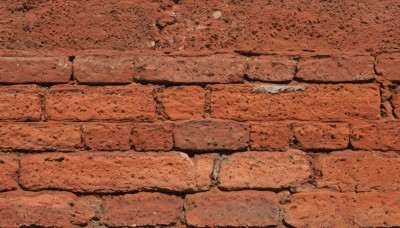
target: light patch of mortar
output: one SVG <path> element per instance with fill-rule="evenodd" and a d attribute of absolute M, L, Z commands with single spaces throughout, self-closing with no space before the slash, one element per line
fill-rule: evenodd
<path fill-rule="evenodd" d="M 180 156 L 186 160 L 193 166 L 195 165 L 192 160 L 186 153 L 178 152 Z"/>
<path fill-rule="evenodd" d="M 273 94 L 284 93 L 299 91 L 303 91 L 307 88 L 305 86 L 301 85 L 287 85 L 269 84 L 264 84 L 266 85 L 255 86 L 252 91 L 254 93 L 264 94 L 267 93 Z"/>

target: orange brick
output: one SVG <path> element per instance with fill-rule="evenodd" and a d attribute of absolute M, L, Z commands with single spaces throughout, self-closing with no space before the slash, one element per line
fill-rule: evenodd
<path fill-rule="evenodd" d="M 279 219 L 279 206 L 278 199 L 275 193 L 266 191 L 250 191 L 230 192 L 212 191 L 190 195 L 187 195 L 185 201 L 186 219 L 188 226 L 199 227 L 260 227 L 277 226 Z"/>
<path fill-rule="evenodd" d="M 93 120 L 121 120 L 144 121 L 149 122 L 154 120 L 156 116 L 156 105 L 153 96 L 153 86 L 132 85 L 130 86 L 100 87 L 78 86 L 58 86 L 52 87 L 46 97 L 46 110 L 48 118 L 52 120 L 92 121 Z"/>
<path fill-rule="evenodd" d="M 132 139 L 132 143 L 137 151 L 145 151 L 158 150 L 167 151 L 172 149 L 174 144 L 173 139 L 173 133 L 172 129 L 170 125 L 165 123 L 161 124 L 156 123 L 152 124 L 144 123 L 139 124 L 135 124 L 133 128 Z"/>
<path fill-rule="evenodd" d="M 288 124 L 278 123 L 265 123 L 261 124 L 252 124 L 250 134 L 250 144 L 252 150 L 263 150 L 280 151 L 284 151 L 288 149 L 293 136 Z"/>
<path fill-rule="evenodd" d="M 372 84 L 348 84 L 326 85 L 317 85 L 309 84 L 298 87 L 290 86 L 286 88 L 286 92 L 278 91 L 274 91 L 283 86 L 271 85 L 248 84 L 246 85 L 216 85 L 210 86 L 211 91 L 211 117 L 221 119 L 230 119 L 242 121 L 256 120 L 260 121 L 267 120 L 283 120 L 287 119 L 298 120 L 336 120 L 359 119 L 380 119 L 380 97 L 379 86 Z M 277 93 L 274 94 L 268 93 L 272 90 Z M 297 89 L 299 91 L 289 91 Z"/>
<path fill-rule="evenodd" d="M 167 116 L 171 120 L 179 120 L 196 119 L 200 119 L 204 116 L 205 102 L 205 90 L 198 86 L 180 86 L 178 87 L 171 87 L 167 88 L 163 94 L 161 99 L 164 110 Z"/>
<path fill-rule="evenodd" d="M 67 57 L 0 57 L 0 82 L 3 83 L 67 83 L 70 79 L 72 71 L 72 65 Z"/>
<path fill-rule="evenodd" d="M 376 191 L 396 191 L 400 190 L 400 155 L 394 152 L 387 152 L 349 151 L 343 151 L 327 154 L 319 154 L 315 161 L 319 175 L 316 176 L 317 180 L 317 187 L 322 188 L 329 188 L 340 191 L 357 191 L 357 192 L 378 190 Z"/>
<path fill-rule="evenodd" d="M 85 143 L 88 149 L 97 150 L 130 150 L 130 140 L 131 128 L 132 128 L 131 124 L 117 123 L 84 123 L 85 139 Z"/>
<path fill-rule="evenodd" d="M 112 227 L 130 226 L 134 224 L 137 226 L 167 226 L 174 225 L 179 221 L 182 211 L 183 205 L 183 201 L 180 197 L 154 192 L 155 193 L 145 192 L 124 195 L 118 196 L 107 196 L 104 201 L 103 208 L 104 206 L 104 216 L 103 220 L 106 225 Z"/>

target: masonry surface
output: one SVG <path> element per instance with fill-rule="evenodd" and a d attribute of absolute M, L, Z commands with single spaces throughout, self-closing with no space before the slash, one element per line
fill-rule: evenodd
<path fill-rule="evenodd" d="M 92 227 L 96 228 L 147 227 L 400 227 L 400 1 L 349 0 L 313 1 L 289 0 L 276 1 L 256 0 L 209 0 L 58 1 L 5 0 L 0 2 L 0 227 Z"/>

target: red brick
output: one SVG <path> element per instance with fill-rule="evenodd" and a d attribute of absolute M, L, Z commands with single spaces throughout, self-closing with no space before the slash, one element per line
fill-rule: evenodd
<path fill-rule="evenodd" d="M 383 191 L 396 191 L 400 190 L 400 155 L 394 152 L 386 152 L 348 151 L 343 151 L 326 154 L 319 154 L 316 160 L 316 168 L 318 171 L 319 175 L 317 175 L 317 187 L 322 188 L 330 188 L 341 191 L 357 191 L 357 192 L 374 190 Z"/>
<path fill-rule="evenodd" d="M 198 86 L 181 86 L 177 87 L 170 87 L 166 89 L 162 96 L 161 100 L 166 116 L 171 120 L 181 120 L 196 119 L 200 119 L 204 116 L 205 102 L 205 90 Z"/>
<path fill-rule="evenodd" d="M 274 226 L 278 224 L 279 216 L 279 207 L 278 198 L 275 193 L 263 191 L 250 191 L 230 192 L 211 191 L 186 196 L 185 201 L 186 221 L 189 226 L 198 227 L 263 227 Z"/>
<path fill-rule="evenodd" d="M 32 190 L 51 189 L 69 190 L 75 192 L 120 192 L 150 190 L 163 190 L 180 192 L 189 191 L 208 190 L 211 183 L 210 177 L 213 170 L 214 158 L 212 154 L 196 156 L 191 160 L 186 154 L 174 152 L 155 152 L 151 153 L 123 152 L 109 152 L 95 153 L 74 153 L 76 154 L 50 153 L 40 154 L 28 156 L 21 158 L 20 179 L 20 184 L 26 189 Z"/>
<path fill-rule="evenodd" d="M 103 221 L 107 226 L 111 227 L 134 226 L 168 226 L 176 224 L 179 220 L 183 207 L 183 202 L 181 198 L 173 195 L 169 195 L 158 193 L 141 192 L 136 194 L 130 194 L 119 196 L 109 196 L 105 198 L 103 206 L 104 210 Z"/>
<path fill-rule="evenodd" d="M 88 84 L 115 84 L 128 83 L 132 82 L 133 72 L 134 66 L 133 59 L 125 56 L 77 56 L 74 62 L 74 75 L 76 79 L 79 83 Z"/>
<path fill-rule="evenodd" d="M 297 146 L 303 149 L 316 149 L 314 150 L 322 149 L 335 150 L 344 149 L 348 147 L 349 141 L 349 129 L 348 124 L 336 123 L 329 124 L 327 123 L 311 123 L 309 124 L 296 124 L 293 130 L 294 136 L 297 142 Z"/>
<path fill-rule="evenodd" d="M 382 75 L 385 79 L 393 81 L 400 82 L 400 54 L 382 54 L 377 57 L 377 62 L 376 69 L 378 73 L 382 74 Z"/>
<path fill-rule="evenodd" d="M 398 119 L 399 117 L 400 119 L 400 86 L 398 86 L 396 90 L 395 88 L 393 95 L 392 96 L 392 103 L 394 107 L 394 113 Z"/>
<path fill-rule="evenodd" d="M 192 57 L 170 56 L 143 56 L 135 58 L 135 65 L 134 80 L 139 81 L 159 82 L 180 83 L 223 83 L 244 82 L 244 59 L 237 56 L 223 54 L 225 55 L 216 55 Z"/>
<path fill-rule="evenodd" d="M 72 65 L 67 57 L 0 57 L 0 82 L 3 83 L 65 83 L 69 81 L 71 76 L 72 70 Z"/>
<path fill-rule="evenodd" d="M 293 135 L 290 129 L 288 124 L 278 123 L 264 123 L 262 124 L 252 124 L 250 134 L 250 145 L 252 150 L 263 150 L 280 151 L 284 151 L 289 148 L 289 144 L 292 139 Z"/>
<path fill-rule="evenodd" d="M 378 1 L 368 0 L 364 2 L 356 1 L 333 2 L 328 4 L 324 1 L 315 1 L 306 5 L 301 1 L 272 1 L 265 5 L 265 0 L 239 1 L 223 0 L 208 2 L 192 0 L 179 1 L 178 5 L 171 1 L 150 1 L 144 0 L 122 1 L 105 1 L 101 4 L 97 1 L 89 0 L 83 5 L 78 2 L 62 1 L 54 2 L 50 5 L 34 1 L 22 2 L 11 0 L 4 0 L 0 13 L 4 19 L 1 23 L 0 49 L 20 50 L 33 49 L 41 51 L 50 50 L 73 51 L 98 49 L 105 50 L 133 50 L 154 49 L 166 51 L 209 51 L 222 51 L 243 50 L 248 51 L 273 50 L 314 51 L 333 52 L 340 51 L 351 52 L 392 52 L 398 50 L 398 10 L 396 1 Z M 222 15 L 217 19 L 211 15 L 218 10 Z"/>
<path fill-rule="evenodd" d="M 34 192 L 14 191 L 15 192 L 0 193 L 0 227 L 27 227 L 31 226 L 40 227 L 70 227 L 85 226 L 93 219 L 100 210 L 100 200 L 93 196 L 78 197 L 72 193 L 51 191 Z"/>
<path fill-rule="evenodd" d="M 357 149 L 374 150 L 400 150 L 400 121 L 393 121 L 391 122 L 383 122 L 361 123 L 355 123 L 351 125 L 351 138 L 350 136 L 352 146 Z"/>
<path fill-rule="evenodd" d="M 296 187 L 308 181 L 311 174 L 311 169 L 305 153 L 293 149 L 286 152 L 247 152 L 235 153 L 223 160 L 221 166 L 218 178 L 220 188 L 231 190 L 246 189 L 273 188 L 277 188 Z"/>
<path fill-rule="evenodd" d="M 8 154 L 4 154 L 0 153 L 0 192 L 5 191 L 13 190 L 17 189 L 19 185 L 18 186 L 17 178 L 19 167 L 19 162 L 16 156 Z"/>
<path fill-rule="evenodd" d="M 156 105 L 153 96 L 153 87 L 149 86 L 133 85 L 131 86 L 99 87 L 79 86 L 58 86 L 52 87 L 46 97 L 46 111 L 49 119 L 54 120 L 91 121 L 89 120 L 121 120 L 144 121 L 153 121 L 156 116 Z"/>
<path fill-rule="evenodd" d="M 305 90 L 289 92 L 280 92 L 273 94 L 263 91 L 270 89 L 281 88 L 281 86 L 252 84 L 246 85 L 219 85 L 209 86 L 212 90 L 211 97 L 211 117 L 222 119 L 232 119 L 241 121 L 258 120 L 281 120 L 285 119 L 306 120 L 335 120 L 358 119 L 380 119 L 380 94 L 378 86 L 373 84 L 348 84 L 326 85 L 302 85 Z M 297 89 L 302 88 L 289 86 L 287 89 Z"/>
<path fill-rule="evenodd" d="M 5 150 L 23 150 L 30 151 L 28 150 L 39 151 L 47 150 L 70 151 L 83 148 L 81 137 L 80 125 L 75 123 L 53 123 L 49 122 L 33 123 L 24 123 L 21 122 L 17 123 L 2 123 L 0 126 L 0 149 Z"/>
<path fill-rule="evenodd" d="M 131 124 L 117 123 L 101 123 L 84 123 L 85 139 L 85 144 L 88 149 L 95 150 L 130 150 L 130 140 L 131 128 L 132 128 Z"/>
<path fill-rule="evenodd" d="M 0 119 L 5 120 L 19 120 L 23 121 L 28 120 L 35 121 L 40 120 L 41 116 L 41 97 L 43 90 L 39 89 L 39 87 L 32 85 L 20 85 L 16 86 L 4 86 L 0 87 Z"/>
<path fill-rule="evenodd" d="M 136 0 L 127 2 L 123 1 L 104 1 L 100 5 L 98 1 L 89 0 L 82 4 L 75 2 L 56 1 L 51 4 L 40 4 L 40 2 L 16 2 L 12 0 L 8 0 L 3 4 L 7 7 L 2 7 L 0 13 L 4 19 L 1 23 L 0 49 L 27 50 L 32 50 L 47 51 L 56 50 L 65 53 L 75 53 L 81 50 L 92 50 L 96 49 L 107 50 L 115 50 L 146 49 L 154 47 L 154 42 L 159 32 L 155 24 L 156 18 L 160 17 L 162 11 L 159 3 L 142 0 Z"/>
<path fill-rule="evenodd" d="M 267 81 L 274 82 L 281 82 L 290 81 L 294 78 L 296 65 L 296 61 L 288 57 L 278 56 L 259 56 L 257 57 L 252 57 L 248 59 L 247 63 L 247 67 L 245 71 L 246 76 L 253 80 Z"/>
<path fill-rule="evenodd" d="M 368 80 L 373 79 L 375 75 L 374 70 L 374 57 L 370 56 L 334 56 L 326 58 L 311 58 L 301 59 L 297 65 L 298 69 L 296 76 L 298 78 L 305 81 L 327 81 L 331 82 L 352 81 L 364 81 Z"/>
<path fill-rule="evenodd" d="M 364 193 L 358 194 L 358 200 L 354 208 L 356 208 L 355 219 L 360 225 L 360 227 L 395 227 L 400 226 L 400 200 L 400 192 L 386 193 L 372 192 L 370 193 Z M 366 202 L 365 204 L 362 202 Z"/>
<path fill-rule="evenodd" d="M 144 123 L 139 124 L 135 124 L 133 128 L 132 138 L 132 142 L 135 147 L 135 150 L 140 151 L 145 151 L 158 150 L 167 151 L 172 149 L 174 145 L 173 138 L 173 133 L 171 125 L 166 123 L 156 123 L 152 124 Z"/>
<path fill-rule="evenodd" d="M 297 52 L 310 51 L 335 52 L 335 51 L 358 52 L 392 50 L 397 50 L 399 28 L 395 26 L 398 22 L 396 3 L 389 1 L 377 1 L 367 0 L 368 6 L 363 2 L 356 1 L 332 2 L 328 4 L 323 1 L 312 2 L 292 1 L 272 1 L 265 5 L 265 0 L 245 1 L 235 1 L 234 5 L 230 0 L 207 2 L 192 0 L 179 1 L 179 6 L 172 10 L 177 16 L 174 24 L 163 29 L 157 46 L 169 50 L 213 50 L 217 51 L 226 50 L 260 51 L 265 50 L 272 51 L 293 50 Z M 218 19 L 212 16 L 215 11 L 220 11 L 221 15 Z M 373 9 L 385 9 L 383 10 L 371 10 Z M 356 22 L 354 18 L 360 19 Z"/>
<path fill-rule="evenodd" d="M 294 194 L 292 197 L 292 202 L 286 206 L 286 211 L 284 221 L 290 225 L 296 227 L 394 227 L 400 225 L 400 200 L 400 192 L 388 193 L 380 193 L 376 192 L 366 193 L 342 193 L 323 191 L 321 192 L 311 192 Z"/>
<path fill-rule="evenodd" d="M 244 149 L 248 146 L 249 138 L 249 125 L 247 124 L 230 121 L 221 121 L 203 120 L 201 121 L 190 121 L 176 124 L 174 128 L 174 135 L 175 147 L 184 150 L 235 150 Z"/>

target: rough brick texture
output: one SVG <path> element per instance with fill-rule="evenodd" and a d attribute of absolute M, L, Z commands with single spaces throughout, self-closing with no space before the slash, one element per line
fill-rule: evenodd
<path fill-rule="evenodd" d="M 400 118 L 400 86 L 398 86 L 396 90 L 395 88 L 392 99 L 392 103 L 394 107 L 394 113 L 397 118 Z"/>
<path fill-rule="evenodd" d="M 130 143 L 130 136 L 132 125 L 123 123 L 105 123 L 97 122 L 95 123 L 86 123 L 82 126 L 84 126 L 84 134 L 85 144 L 88 150 L 129 150 L 131 146 Z"/>
<path fill-rule="evenodd" d="M 81 137 L 80 125 L 76 123 L 60 123 L 47 122 L 43 123 L 2 123 L 0 126 L 0 150 L 22 150 L 27 151 L 31 150 L 38 151 L 50 150 L 71 151 L 78 150 L 83 148 Z"/>
<path fill-rule="evenodd" d="M 218 176 L 219 186 L 224 189 L 245 189 L 252 188 L 256 189 L 265 188 L 273 188 L 296 187 L 306 182 L 309 178 L 311 174 L 311 169 L 305 153 L 295 150 L 291 150 L 287 152 L 246 152 L 236 153 L 227 158 L 222 161 L 221 168 Z"/>
<path fill-rule="evenodd" d="M 192 195 L 187 195 L 185 204 L 187 225 L 198 227 L 242 227 L 244 226 L 259 227 L 273 226 L 278 224 L 279 214 L 279 208 L 278 199 L 275 193 L 269 192 L 246 191 L 236 192 L 216 192 L 199 193 Z"/>
<path fill-rule="evenodd" d="M 400 68 L 400 55 L 398 54 L 384 54 L 378 56 L 377 61 L 376 69 L 378 73 L 379 73 L 386 79 L 393 81 L 399 82 L 400 80 L 400 72 L 399 74 Z"/>
<path fill-rule="evenodd" d="M 129 194 L 121 196 L 109 196 L 105 198 L 103 206 L 104 210 L 104 218 L 103 222 L 108 226 L 112 227 L 133 226 L 131 225 L 142 226 L 163 226 L 174 225 L 179 221 L 181 212 L 183 208 L 183 200 L 176 196 L 157 193 L 151 193 L 141 192 L 143 193 Z"/>
<path fill-rule="evenodd" d="M 0 194 L 0 222 L 3 227 L 25 227 L 29 226 L 50 227 L 74 227 L 87 225 L 93 218 L 95 219 L 97 214 L 100 210 L 100 199 L 93 196 L 88 196 L 78 197 L 72 193 L 49 191 L 36 192 L 14 191 Z"/>
<path fill-rule="evenodd" d="M 215 121 L 205 120 L 203 121 L 191 121 L 177 124 L 174 128 L 174 134 L 175 146 L 180 149 L 189 150 L 234 150 L 243 149 L 247 147 L 249 139 L 249 125 L 230 121 Z"/>
<path fill-rule="evenodd" d="M 211 181 L 210 177 L 213 169 L 213 162 L 214 158 L 210 155 L 197 156 L 193 159 L 182 153 L 173 152 L 163 153 L 138 153 L 130 152 L 120 153 L 116 152 L 110 153 L 84 153 L 70 154 L 52 153 L 26 156 L 21 158 L 20 181 L 24 188 L 30 190 L 53 189 L 68 190 L 76 192 L 121 192 L 128 191 L 149 190 L 153 189 L 175 191 L 189 191 L 208 190 Z M 201 162 L 205 159 L 208 162 Z"/>
<path fill-rule="evenodd" d="M 213 118 L 238 120 L 242 121 L 249 120 L 281 120 L 285 119 L 306 120 L 334 120 L 357 119 L 380 119 L 380 98 L 378 86 L 370 84 L 360 85 L 347 84 L 337 85 L 304 85 L 306 90 L 283 93 L 273 94 L 257 89 L 259 85 L 255 84 L 253 85 L 227 85 L 211 86 L 212 91 L 211 96 L 211 115 Z"/>
<path fill-rule="evenodd" d="M 334 57 L 320 58 L 309 58 L 300 60 L 299 64 L 297 65 L 298 69 L 296 76 L 298 78 L 305 81 L 328 81 L 332 82 L 349 81 L 365 81 L 374 78 L 374 58 L 371 56 L 332 56 Z"/>
<path fill-rule="evenodd" d="M 78 121 L 101 120 L 123 120 L 146 121 L 153 121 L 156 115 L 155 106 L 155 102 L 153 96 L 153 87 L 149 86 L 108 87 L 104 87 L 70 86 L 58 86 L 51 88 L 46 97 L 46 110 L 48 118 L 52 120 L 65 120 Z"/>
<path fill-rule="evenodd" d="M 200 57 L 178 57 L 160 56 L 156 57 L 150 56 L 137 57 L 135 60 L 135 65 L 134 80 L 141 81 L 157 82 L 180 83 L 226 83 L 243 82 L 244 78 L 244 71 L 245 67 L 243 59 L 233 55 L 210 55 L 212 56 Z"/>
<path fill-rule="evenodd" d="M 77 56 L 74 61 L 74 75 L 77 81 L 84 84 L 116 84 L 127 83 L 132 82 L 133 73 L 132 73 L 134 66 L 132 58 L 126 57 L 100 56 Z"/>
<path fill-rule="evenodd" d="M 139 124 L 135 124 L 133 128 L 132 139 L 132 143 L 136 151 L 147 151 L 156 150 L 167 151 L 172 149 L 174 145 L 173 136 L 173 132 L 172 128 L 170 124 L 150 123 L 141 123 Z"/>
<path fill-rule="evenodd" d="M 18 188 L 18 181 L 17 179 L 19 167 L 18 160 L 16 156 L 7 154 L 0 153 L 0 192 L 2 191 L 6 191 L 13 190 Z"/>
<path fill-rule="evenodd" d="M 167 88 L 163 94 L 161 99 L 163 108 L 168 119 L 173 120 L 201 119 L 203 117 L 205 109 L 205 90 L 198 86 L 180 86 L 178 87 L 173 87 Z"/>
<path fill-rule="evenodd" d="M 42 112 L 42 103 L 41 99 L 43 94 L 41 89 L 36 86 L 0 86 L 0 120 L 6 120 L 29 121 L 36 121 L 40 120 Z"/>
<path fill-rule="evenodd" d="M 400 191 L 400 177 L 399 173 L 400 169 L 400 155 L 395 152 L 386 152 L 388 153 L 378 152 L 350 151 L 342 151 L 340 152 L 335 152 L 328 155 L 324 154 L 320 154 L 316 159 L 316 168 L 318 173 L 317 178 L 317 186 L 320 188 L 331 188 L 340 191 L 356 191 L 358 192 L 376 190 L 383 191 Z"/>
<path fill-rule="evenodd" d="M 262 124 L 252 124 L 250 134 L 250 143 L 252 150 L 263 150 L 282 151 L 287 150 L 292 139 L 293 135 L 288 124 L 280 123 L 266 123 Z"/>
<path fill-rule="evenodd" d="M 287 57 L 271 56 L 260 56 L 258 57 L 254 57 L 250 58 L 247 62 L 247 66 L 245 72 L 248 78 L 253 80 L 257 80 L 269 82 L 280 82 L 291 81 L 295 75 L 296 65 L 296 61 Z"/>
<path fill-rule="evenodd" d="M 333 150 L 344 149 L 348 147 L 349 141 L 349 128 L 347 124 L 326 124 L 317 123 L 313 124 L 295 124 L 293 132 L 296 142 L 300 148 L 305 149 L 324 149 Z"/>
<path fill-rule="evenodd" d="M 399 226 L 400 206 L 399 200 L 400 196 L 400 192 L 388 193 L 380 193 L 376 192 L 355 194 L 357 193 L 342 193 L 323 191 L 321 192 L 312 192 L 295 194 L 291 200 L 292 202 L 286 206 L 285 222 L 294 227 L 381 227 L 392 227 Z"/>
<path fill-rule="evenodd" d="M 360 149 L 371 150 L 400 150 L 400 121 L 394 121 L 396 122 L 390 121 L 392 122 L 375 122 L 360 124 L 351 124 L 351 135 L 350 139 L 352 144 L 354 148 Z"/>
<path fill-rule="evenodd" d="M 69 81 L 71 76 L 72 70 L 72 65 L 67 57 L 0 57 L 0 83 L 65 83 Z"/>
<path fill-rule="evenodd" d="M 262 227 L 400 227 L 400 48 L 400 8 L 398 0 L 326 0 L 322 1 L 288 0 L 132 0 L 126 1 L 108 0 L 63 1 L 59 0 L 0 0 L 0 228 L 69 227 L 121 228 L 126 227 L 157 227 L 190 228 L 223 227 L 227 228 Z"/>

